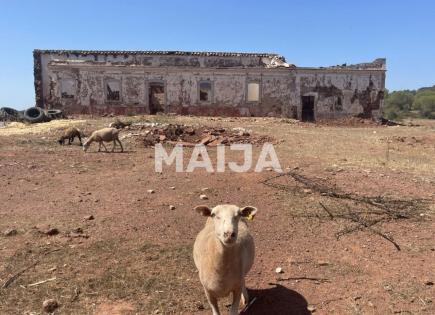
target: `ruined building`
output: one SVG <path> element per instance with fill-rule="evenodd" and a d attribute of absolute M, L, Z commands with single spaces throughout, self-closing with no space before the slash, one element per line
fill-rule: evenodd
<path fill-rule="evenodd" d="M 37 106 L 47 108 L 60 108 L 69 113 L 101 114 L 105 113 L 126 114 L 146 113 L 153 114 L 158 112 L 199 115 L 242 116 L 274 116 L 295 118 L 308 121 L 346 116 L 374 117 L 378 115 L 383 103 L 383 96 L 385 81 L 385 59 L 377 59 L 370 63 L 324 67 L 298 67 L 287 63 L 280 55 L 265 53 L 194 52 L 168 51 L 88 51 L 66 50 L 33 50 L 36 102 Z"/>

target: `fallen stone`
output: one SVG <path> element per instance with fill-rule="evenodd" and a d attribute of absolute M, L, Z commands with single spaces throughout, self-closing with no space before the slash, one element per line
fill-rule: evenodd
<path fill-rule="evenodd" d="M 173 205 L 170 205 L 169 208 L 170 210 L 174 210 L 177 208 Z"/>
<path fill-rule="evenodd" d="M 308 305 L 307 308 L 307 310 L 311 312 L 315 312 L 316 308 L 314 305 Z"/>
<path fill-rule="evenodd" d="M 318 266 L 326 266 L 330 265 L 330 262 L 324 261 L 318 261 Z"/>
<path fill-rule="evenodd" d="M 168 187 L 170 188 L 168 189 L 175 190 L 175 186 L 170 186 L 172 187 Z"/>
<path fill-rule="evenodd" d="M 45 233 L 46 235 L 53 236 L 59 234 L 59 230 L 56 228 L 50 228 L 46 230 Z"/>
<path fill-rule="evenodd" d="M 210 188 L 206 187 L 201 189 L 202 192 L 206 192 L 210 190 Z"/>
<path fill-rule="evenodd" d="M 13 236 L 18 234 L 17 230 L 15 229 L 8 229 L 4 231 L 3 234 L 5 236 Z"/>
<path fill-rule="evenodd" d="M 208 200 L 208 199 L 207 195 L 203 194 L 202 194 L 198 197 L 202 200 Z"/>
<path fill-rule="evenodd" d="M 54 299 L 48 299 L 43 302 L 43 310 L 48 313 L 51 313 L 55 311 L 59 306 L 58 302 Z"/>
<path fill-rule="evenodd" d="M 92 215 L 87 215 L 89 216 L 85 216 L 84 219 L 85 220 L 94 220 L 94 216 Z"/>
<path fill-rule="evenodd" d="M 155 193 L 155 191 L 151 189 L 146 191 L 151 194 Z"/>
<path fill-rule="evenodd" d="M 434 285 L 434 282 L 429 280 L 427 280 L 426 282 L 425 280 L 425 285 L 432 286 Z"/>
<path fill-rule="evenodd" d="M 211 142 L 215 140 L 215 137 L 211 135 L 209 135 L 205 137 L 200 141 L 200 144 L 206 145 Z"/>
<path fill-rule="evenodd" d="M 278 274 L 283 273 L 283 269 L 281 267 L 277 267 L 275 270 L 276 273 Z"/>

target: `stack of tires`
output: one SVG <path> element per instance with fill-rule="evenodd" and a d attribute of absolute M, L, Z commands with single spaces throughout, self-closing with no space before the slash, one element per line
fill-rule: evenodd
<path fill-rule="evenodd" d="M 39 107 L 31 107 L 23 111 L 18 111 L 12 108 L 6 107 L 2 107 L 0 110 L 0 121 L 22 121 L 30 123 L 35 123 L 46 122 L 55 119 L 64 118 L 63 110 L 54 109 L 50 109 L 46 111 Z"/>

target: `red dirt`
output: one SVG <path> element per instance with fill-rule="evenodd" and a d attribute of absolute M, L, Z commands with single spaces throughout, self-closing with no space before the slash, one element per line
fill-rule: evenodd
<path fill-rule="evenodd" d="M 280 190 L 261 184 L 263 180 L 277 174 L 267 171 L 260 173 L 207 173 L 200 169 L 192 173 L 177 173 L 169 166 L 160 174 L 154 172 L 154 149 L 126 144 L 126 153 L 96 153 L 94 147 L 85 155 L 79 146 L 58 146 L 50 134 L 47 139 L 32 135 L 26 143 L 19 137 L 1 137 L 0 156 L 0 233 L 10 227 L 18 230 L 17 236 L 0 236 L 0 285 L 19 271 L 37 261 L 37 265 L 25 272 L 6 288 L 0 290 L 0 314 L 20 314 L 41 313 L 42 300 L 53 297 L 60 302 L 59 314 L 209 314 L 210 310 L 198 279 L 191 256 L 191 248 L 196 235 L 205 222 L 203 218 L 192 211 L 193 206 L 204 203 L 199 197 L 207 186 L 207 204 L 233 203 L 240 206 L 253 205 L 259 209 L 255 220 L 249 224 L 256 243 L 256 261 L 246 280 L 252 296 L 259 298 L 245 314 L 312 314 L 306 309 L 308 305 L 315 307 L 315 314 L 435 314 L 435 287 L 428 281 L 435 281 L 435 255 L 433 211 L 426 210 L 419 219 L 390 221 L 376 227 L 391 236 L 402 247 L 399 252 L 388 241 L 365 229 L 336 239 L 335 233 L 345 227 L 345 222 L 293 216 L 294 213 L 322 213 L 319 201 L 326 197 L 314 192 L 296 193 Z M 424 198 L 435 201 L 434 181 L 425 181 L 407 172 L 386 170 L 382 173 L 362 169 L 326 170 L 317 165 L 288 158 L 283 165 L 299 166 L 298 172 L 349 192 L 361 195 L 385 195 L 397 198 Z M 57 280 L 29 288 L 19 287 L 55 276 Z M 59 235 L 49 236 L 38 233 L 49 226 L 59 229 Z M 228 152 L 228 159 L 238 158 L 237 152 Z M 285 273 L 277 275 L 274 269 L 280 265 Z M 213 147 L 209 152 L 211 159 L 216 161 Z M 185 160 L 189 158 L 191 149 L 185 149 Z M 326 283 L 306 278 L 327 279 Z M 80 227 L 84 233 L 70 233 Z M 222 311 L 229 299 L 221 302 Z M 83 219 L 92 214 L 95 220 Z M 169 210 L 169 205 L 175 205 L 176 210 Z M 146 193 L 151 188 L 155 193 Z"/>

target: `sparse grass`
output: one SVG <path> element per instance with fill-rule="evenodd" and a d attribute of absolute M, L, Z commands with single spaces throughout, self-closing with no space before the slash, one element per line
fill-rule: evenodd
<path fill-rule="evenodd" d="M 139 313 L 148 314 L 157 309 L 166 314 L 192 310 L 198 296 L 202 292 L 197 292 L 195 270 L 191 255 L 192 247 L 188 245 L 161 245 L 145 243 L 136 247 L 124 247 L 122 239 L 111 240 L 98 241 L 86 248 L 76 247 L 72 249 L 67 246 L 56 252 L 44 255 L 45 250 L 30 250 L 35 247 L 29 245 L 27 249 L 9 258 L 2 278 L 9 276 L 36 260 L 40 261 L 36 266 L 21 276 L 6 289 L 0 289 L 0 308 L 3 314 L 22 314 L 27 311 L 37 312 L 41 309 L 42 301 L 48 297 L 55 297 L 62 306 L 61 314 L 88 314 L 91 307 L 85 302 L 96 297 L 112 301 L 124 300 L 131 301 Z M 58 277 L 55 281 L 29 288 L 22 287 L 34 282 L 53 277 Z M 187 289 L 195 293 L 179 302 L 178 296 Z M 47 270 L 56 265 L 57 269 L 52 274 Z"/>

